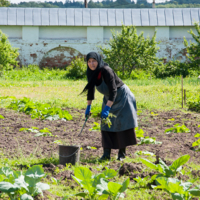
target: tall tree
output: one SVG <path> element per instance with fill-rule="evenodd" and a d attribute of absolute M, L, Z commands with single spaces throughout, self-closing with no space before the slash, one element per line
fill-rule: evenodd
<path fill-rule="evenodd" d="M 0 0 L 0 7 L 8 7 L 10 4 L 11 3 L 7 0 Z"/>

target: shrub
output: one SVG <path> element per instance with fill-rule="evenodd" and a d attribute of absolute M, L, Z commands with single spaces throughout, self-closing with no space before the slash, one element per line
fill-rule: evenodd
<path fill-rule="evenodd" d="M 76 57 L 71 61 L 70 67 L 69 65 L 66 69 L 67 71 L 67 76 L 71 78 L 78 79 L 86 77 L 86 73 L 87 67 L 86 61 L 85 63 L 83 56 L 82 58 Z"/>
<path fill-rule="evenodd" d="M 189 32 L 192 36 L 195 41 L 195 43 L 190 43 L 190 45 L 189 47 L 188 42 L 184 36 L 184 44 L 186 48 L 187 52 L 187 55 L 186 55 L 190 62 L 189 65 L 190 69 L 196 70 L 200 71 L 200 27 L 198 23 L 196 23 L 194 24 L 197 32 L 197 36 L 191 29 Z"/>
<path fill-rule="evenodd" d="M 177 60 L 172 60 L 174 61 L 169 61 L 168 63 L 164 64 L 156 65 L 154 69 L 152 70 L 154 75 L 157 77 L 155 78 L 160 78 L 173 77 L 183 75 L 183 77 L 187 77 L 185 76 L 189 75 L 189 67 L 187 63 L 181 63 L 181 62 Z"/>
<path fill-rule="evenodd" d="M 143 34 L 144 33 L 137 35 L 137 31 L 135 27 L 133 26 L 126 26 L 122 25 L 122 28 L 120 33 L 112 32 L 112 37 L 113 37 L 108 43 L 109 47 L 104 47 L 100 46 L 100 48 L 102 52 L 105 56 L 105 61 L 110 64 L 109 65 L 116 73 L 121 72 L 120 77 L 123 78 L 129 78 L 133 70 L 137 68 L 142 68 L 146 70 L 152 68 L 155 64 L 159 62 L 159 60 L 156 56 L 157 51 L 159 48 L 157 47 L 156 36 L 156 31 L 155 33 L 151 39 L 149 37 L 145 38 Z"/>
<path fill-rule="evenodd" d="M 17 63 L 16 59 L 18 56 L 19 55 L 18 50 L 17 48 L 13 48 L 9 42 L 6 35 L 2 33 L 1 29 L 0 31 L 0 70 L 8 70 L 13 69 L 13 66 L 18 64 L 18 61 Z"/>

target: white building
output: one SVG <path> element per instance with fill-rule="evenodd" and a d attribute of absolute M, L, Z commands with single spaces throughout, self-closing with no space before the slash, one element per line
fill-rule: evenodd
<path fill-rule="evenodd" d="M 0 8 L 0 29 L 8 35 L 9 40 L 14 47 L 18 47 L 20 54 L 19 58 L 22 65 L 35 64 L 46 66 L 65 66 L 70 62 L 71 58 L 77 55 L 85 55 L 91 51 L 99 51 L 98 45 L 105 44 L 107 40 L 112 37 L 111 30 L 120 31 L 122 23 L 126 25 L 132 25 L 136 26 L 138 33 L 143 31 L 145 36 L 149 35 L 151 37 L 157 29 L 157 40 L 161 41 L 158 56 L 163 57 L 179 59 L 184 59 L 185 54 L 183 42 L 184 35 L 188 39 L 192 39 L 191 35 L 187 32 L 191 29 L 195 31 L 193 23 L 196 21 L 200 22 L 200 8 L 174 9 L 80 9 L 46 8 Z"/>

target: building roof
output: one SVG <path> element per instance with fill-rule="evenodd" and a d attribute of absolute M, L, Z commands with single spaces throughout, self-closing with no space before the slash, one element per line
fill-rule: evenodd
<path fill-rule="evenodd" d="M 179 8 L 173 9 L 169 8 L 165 9 L 92 9 L 86 8 L 83 9 L 77 8 L 74 9 L 70 8 L 22 8 L 0 7 L 0 25 L 39 26 L 121 26 L 123 21 L 123 25 L 148 26 L 192 26 L 195 21 L 200 22 L 200 8 Z"/>

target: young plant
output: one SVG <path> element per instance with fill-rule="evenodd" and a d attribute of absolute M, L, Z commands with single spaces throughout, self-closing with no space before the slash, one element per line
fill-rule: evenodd
<path fill-rule="evenodd" d="M 146 155 L 155 156 L 155 154 L 151 152 L 147 151 L 137 151 L 133 154 L 138 155 Z"/>
<path fill-rule="evenodd" d="M 52 120 L 56 120 L 60 119 L 67 120 L 71 120 L 73 119 L 69 112 L 60 108 L 58 108 L 52 105 L 45 103 L 40 103 L 31 101 L 29 98 L 24 97 L 24 98 L 19 100 L 15 99 L 13 99 L 13 100 L 7 108 L 15 110 L 19 112 L 23 112 L 27 114 L 27 115 L 31 115 L 31 118 L 36 119 L 34 118 L 39 118 L 43 120 L 45 119 Z"/>
<path fill-rule="evenodd" d="M 0 115 L 0 119 L 4 119 L 4 116 Z"/>
<path fill-rule="evenodd" d="M 144 137 L 144 131 L 142 129 L 138 129 L 138 127 L 135 128 L 136 136 L 139 140 L 138 145 L 147 144 L 162 144 L 162 142 L 160 142 L 156 141 L 156 140 L 155 136 L 154 138 L 150 138 L 149 136 Z"/>
<path fill-rule="evenodd" d="M 180 126 L 179 124 L 175 124 L 174 127 L 166 129 L 165 132 L 165 133 L 169 134 L 170 133 L 186 133 L 190 132 L 190 128 L 189 130 L 185 125 Z"/>
<path fill-rule="evenodd" d="M 18 171 L 13 171 L 11 168 L 7 167 L 2 167 L 0 170 L 0 191 L 7 194 L 11 200 L 18 200 L 20 197 L 20 200 L 33 200 L 32 196 L 33 197 L 37 195 L 38 194 L 42 194 L 43 196 L 42 190 L 46 190 L 50 188 L 48 184 L 42 183 L 40 182 L 41 178 L 45 175 L 43 170 L 41 166 L 36 165 L 30 168 L 26 171 L 25 175 L 22 175 L 22 172 Z"/>
<path fill-rule="evenodd" d="M 109 119 L 113 117 L 116 118 L 116 116 L 111 113 L 109 113 L 108 117 L 104 119 L 103 117 L 102 121 L 102 125 L 106 125 L 110 128 L 112 124 L 111 120 Z"/>
<path fill-rule="evenodd" d="M 151 138 L 149 136 L 145 136 L 147 137 L 141 138 L 141 139 L 138 143 L 138 145 L 147 144 L 162 144 L 162 142 L 156 141 L 156 138 L 155 137 Z"/>
<path fill-rule="evenodd" d="M 100 124 L 96 122 L 95 121 L 93 125 L 95 125 L 90 129 L 88 130 L 93 131 L 97 131 L 101 130 L 100 125 Z"/>
<path fill-rule="evenodd" d="M 161 176 L 168 177 L 175 177 L 178 171 L 180 174 L 182 169 L 182 165 L 183 165 L 190 159 L 190 155 L 183 155 L 176 160 L 169 166 L 166 165 L 163 160 L 159 158 L 159 164 L 157 164 L 157 165 L 150 162 L 149 160 L 141 158 L 142 163 L 146 165 L 148 167 L 159 172 L 161 174 L 155 175 L 156 180 L 158 179 L 156 178 Z"/>
<path fill-rule="evenodd" d="M 173 178 L 160 177 L 156 179 L 158 181 L 159 185 L 155 186 L 151 186 L 155 189 L 162 189 L 171 194 L 172 199 L 175 200 L 189 200 L 193 198 L 194 197 L 200 197 L 200 188 L 198 187 L 196 187 L 191 189 L 189 188 L 193 185 L 192 184 L 191 182 L 187 182 L 183 183 L 183 182 L 177 179 Z"/>
<path fill-rule="evenodd" d="M 111 199 L 117 199 L 121 196 L 123 196 L 122 194 L 128 186 L 129 182 L 129 178 L 122 184 L 115 183 L 113 182 L 109 182 L 108 179 L 114 178 L 117 174 L 116 170 L 111 169 L 107 169 L 101 173 L 96 175 L 92 175 L 92 172 L 86 167 L 76 167 L 74 171 L 75 176 L 71 176 L 81 187 L 85 189 L 85 192 L 82 192 L 64 197 L 63 200 L 65 200 L 73 196 L 79 196 L 88 199 L 93 200 L 103 198 L 101 199 L 106 199 L 110 196 Z"/>
<path fill-rule="evenodd" d="M 194 147 L 196 146 L 198 147 L 194 150 L 196 151 L 200 151 L 200 138 L 198 140 L 192 143 L 193 148 Z M 200 137 L 200 135 L 198 132 L 194 137 Z"/>
<path fill-rule="evenodd" d="M 55 136 L 53 135 L 52 134 L 48 128 L 45 128 L 40 130 L 39 131 L 37 127 L 33 127 L 31 128 L 20 128 L 19 131 L 27 131 L 32 132 L 37 134 L 33 135 L 36 137 L 41 136 Z"/>
<path fill-rule="evenodd" d="M 139 177 L 133 178 L 139 185 L 139 186 L 144 187 L 146 186 L 148 181 L 146 180 L 150 177 L 148 176 L 147 176 L 144 178 Z"/>

